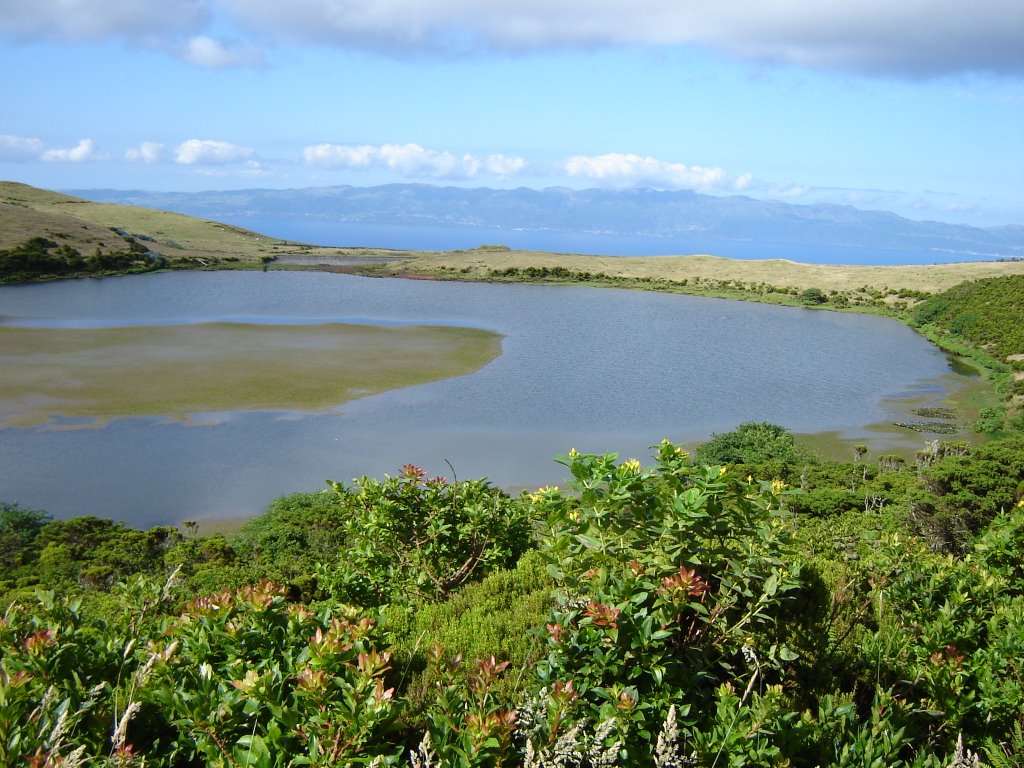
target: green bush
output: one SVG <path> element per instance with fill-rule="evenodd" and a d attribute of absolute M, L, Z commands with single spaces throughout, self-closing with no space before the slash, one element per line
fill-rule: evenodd
<path fill-rule="evenodd" d="M 616 744 L 626 765 L 652 765 L 650 747 L 673 709 L 687 749 L 704 744 L 696 737 L 713 723 L 715 694 L 723 684 L 753 685 L 780 680 L 784 666 L 796 657 L 784 644 L 784 629 L 776 622 L 783 606 L 799 586 L 800 563 L 791 557 L 786 516 L 769 486 L 756 486 L 719 467 L 693 467 L 684 451 L 666 442 L 660 446 L 656 466 L 645 470 L 635 460 L 616 465 L 615 457 L 572 454 L 562 459 L 572 474 L 573 497 L 548 489 L 535 498 L 548 515 L 540 546 L 561 589 L 561 600 L 547 622 L 549 656 L 538 665 L 538 679 L 542 686 L 533 736 L 547 746 L 574 721 L 615 724 L 604 740 L 606 747 Z"/>
<path fill-rule="evenodd" d="M 175 731 L 174 739 L 166 745 L 172 758 L 200 759 L 204 765 L 230 767 L 245 765 L 258 767 L 368 765 L 378 758 L 392 765 L 401 750 L 384 739 L 398 711 L 392 689 L 385 686 L 384 675 L 390 668 L 390 654 L 376 648 L 374 624 L 366 617 L 315 614 L 303 605 L 286 602 L 284 589 L 266 583 L 233 592 L 224 592 L 190 602 L 179 617 L 169 622 L 151 653 L 155 663 L 146 692 Z"/>
<path fill-rule="evenodd" d="M 530 551 L 521 558 L 514 569 L 495 571 L 477 584 L 466 585 L 445 602 L 423 605 L 413 609 L 403 605 L 391 605 L 382 612 L 381 627 L 394 651 L 396 669 L 401 669 L 399 689 L 408 704 L 401 717 L 404 726 L 419 729 L 426 727 L 426 712 L 436 699 L 438 682 L 451 674 L 464 680 L 470 671 L 468 663 L 450 671 L 450 660 L 457 658 L 469 660 L 494 657 L 500 662 L 510 662 L 514 672 L 495 681 L 491 687 L 495 696 L 510 704 L 516 703 L 531 680 L 526 673 L 542 655 L 544 644 L 538 632 L 550 608 L 552 583 L 539 552 Z"/>
<path fill-rule="evenodd" d="M 784 479 L 791 481 L 806 467 L 817 463 L 817 459 L 809 452 L 797 446 L 793 434 L 781 426 L 766 422 L 746 422 L 729 432 L 712 435 L 711 439 L 697 447 L 696 458 L 697 463 L 712 465 L 742 465 L 755 475 Z"/>
<path fill-rule="evenodd" d="M 347 548 L 329 569 L 319 570 L 320 585 L 335 598 L 366 605 L 446 599 L 455 589 L 496 569 L 511 567 L 525 550 L 531 547 L 531 522 L 525 505 L 483 480 L 448 482 L 443 478 L 426 479 L 423 470 L 408 464 L 400 475 L 380 481 L 363 477 L 351 487 L 332 482 L 341 511 L 340 521 Z"/>

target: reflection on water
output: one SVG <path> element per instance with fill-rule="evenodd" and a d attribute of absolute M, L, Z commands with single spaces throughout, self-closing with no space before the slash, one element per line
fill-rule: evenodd
<path fill-rule="evenodd" d="M 323 489 L 325 480 L 391 473 L 410 461 L 435 474 L 449 474 L 447 459 L 461 478 L 487 476 L 505 487 L 559 481 L 564 473 L 550 458 L 573 448 L 647 458 L 658 440 L 696 441 L 746 420 L 771 420 L 799 432 L 828 430 L 862 436 L 866 425 L 891 419 L 884 401 L 894 397 L 941 398 L 951 381 L 948 358 L 908 328 L 887 319 L 711 299 L 605 289 L 370 279 L 324 273 L 227 272 L 169 274 L 0 288 L 0 313 L 12 322 L 110 324 L 144 324 L 242 318 L 274 323 L 358 317 L 371 322 L 472 325 L 504 333 L 503 354 L 477 374 L 365 398 L 324 414 L 219 414 L 213 419 L 199 414 L 190 425 L 156 419 L 124 419 L 97 430 L 19 429 L 0 432 L 0 499 L 46 509 L 59 516 L 98 513 L 145 525 L 206 517 L 256 514 L 283 492 Z"/>

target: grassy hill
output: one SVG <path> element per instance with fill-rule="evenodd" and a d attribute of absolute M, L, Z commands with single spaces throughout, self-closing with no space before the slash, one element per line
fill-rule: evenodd
<path fill-rule="evenodd" d="M 949 346 L 959 343 L 970 348 L 979 349 L 993 358 L 997 363 L 1008 366 L 1005 382 L 999 385 L 1000 390 L 1010 395 L 1011 403 L 1017 407 L 1024 406 L 1024 307 L 1024 275 L 1011 275 L 999 279 L 989 278 L 965 282 L 922 302 L 914 308 L 909 319 L 911 323 L 925 332 L 934 340 Z M 1024 410 L 1020 410 L 1015 422 L 1024 429 Z"/>
<path fill-rule="evenodd" d="M 0 182 L 0 251 L 17 248 L 32 238 L 44 238 L 59 247 L 66 246 L 87 257 L 95 253 L 97 248 L 107 254 L 125 254 L 131 251 L 131 240 L 172 263 L 193 263 L 197 265 L 259 264 L 287 254 L 337 254 L 337 249 L 321 249 L 267 237 L 238 227 L 177 214 L 136 207 L 94 202 L 13 182 Z"/>
<path fill-rule="evenodd" d="M 1015 275 L 1000 279 L 982 279 L 961 284 L 920 304 L 914 311 L 913 318 L 920 325 L 931 324 L 957 335 L 972 344 L 982 347 L 1001 360 L 1024 354 L 1024 275 Z"/>

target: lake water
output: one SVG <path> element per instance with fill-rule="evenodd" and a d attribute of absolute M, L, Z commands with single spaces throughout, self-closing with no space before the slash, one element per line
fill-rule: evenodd
<path fill-rule="evenodd" d="M 883 403 L 894 397 L 941 397 L 949 383 L 950 363 L 944 354 L 905 326 L 882 318 L 681 296 L 608 289 L 375 279 L 322 272 L 264 272 L 178 273 L 0 287 L 0 322 L 22 325 L 76 327 L 219 321 L 283 323 L 335 321 L 476 326 L 504 333 L 503 354 L 476 374 L 357 400 L 328 413 L 236 413 L 205 415 L 186 425 L 153 418 L 122 419 L 102 428 L 51 427 L 0 430 L 0 499 L 46 510 L 61 517 L 92 513 L 146 525 L 209 517 L 257 515 L 273 498 L 292 491 L 323 489 L 325 481 L 396 473 L 405 462 L 450 477 L 449 461 L 461 479 L 484 476 L 505 487 L 557 482 L 566 476 L 550 457 L 573 449 L 649 459 L 649 447 L 661 440 L 697 441 L 747 420 L 769 420 L 799 432 L 833 430 L 859 436 L 866 425 L 893 418 Z"/>

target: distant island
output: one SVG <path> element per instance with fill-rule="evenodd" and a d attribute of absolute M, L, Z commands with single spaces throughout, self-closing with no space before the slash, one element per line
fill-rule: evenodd
<path fill-rule="evenodd" d="M 886 211 L 861 210 L 848 205 L 802 205 L 737 196 L 718 197 L 689 191 L 575 189 L 501 189 L 444 187 L 422 184 L 391 184 L 372 187 L 335 186 L 300 189 L 256 189 L 186 193 L 104 190 L 73 190 L 71 194 L 97 201 L 134 205 L 241 223 L 266 219 L 421 227 L 457 227 L 511 232 L 540 232 L 651 238 L 664 241 L 687 240 L 708 244 L 699 251 L 717 253 L 738 243 L 748 243 L 888 250 L 922 254 L 915 262 L 965 261 L 1024 258 L 1024 225 L 984 228 L 908 219 Z"/>

